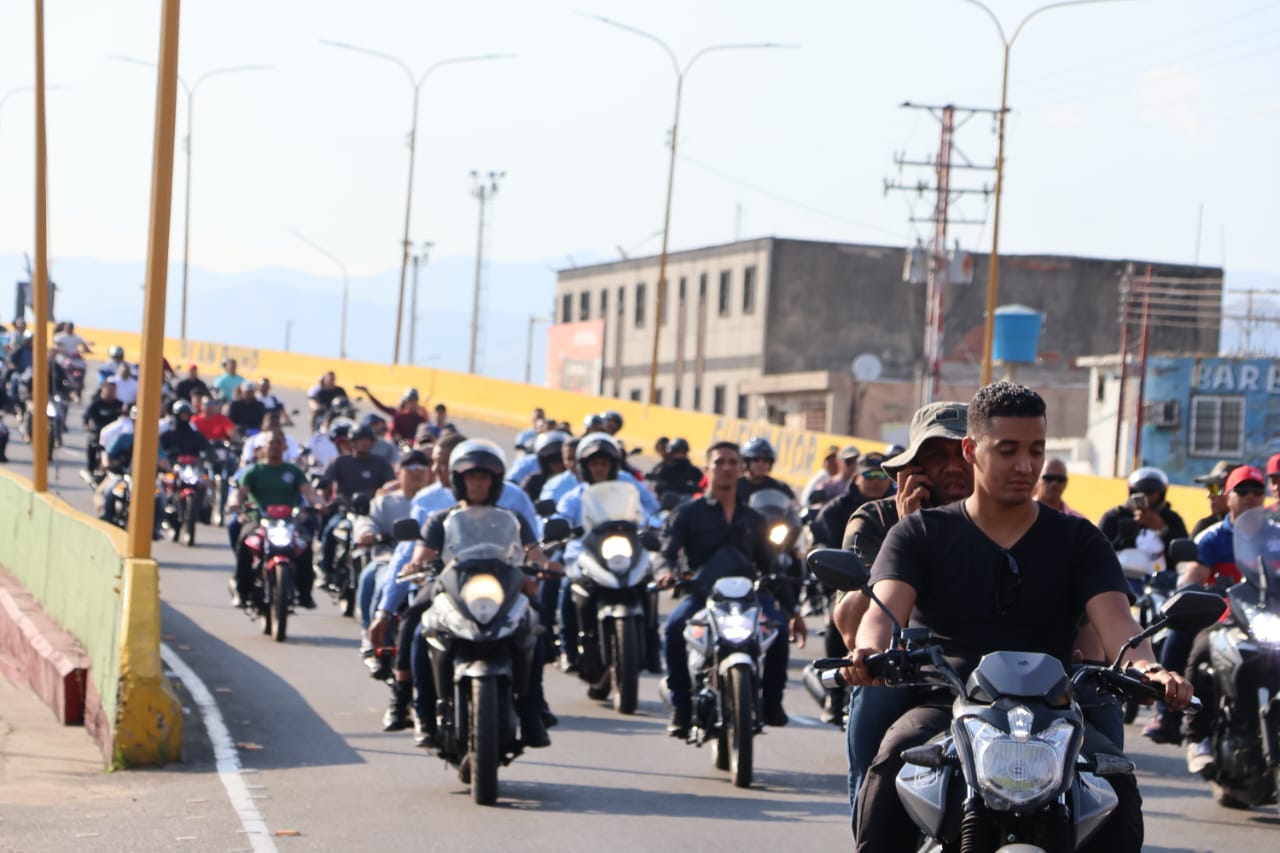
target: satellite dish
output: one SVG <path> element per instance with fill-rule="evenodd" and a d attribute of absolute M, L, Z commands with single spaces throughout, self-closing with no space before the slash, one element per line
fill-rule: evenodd
<path fill-rule="evenodd" d="M 870 382 L 879 379 L 883 371 L 883 366 L 880 358 L 872 353 L 862 353 L 852 360 L 851 369 L 853 377 L 860 382 Z"/>

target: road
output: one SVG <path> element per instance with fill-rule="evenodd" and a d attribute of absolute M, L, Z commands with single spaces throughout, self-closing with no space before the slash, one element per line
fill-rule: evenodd
<path fill-rule="evenodd" d="M 849 844 L 843 736 L 816 721 L 817 709 L 798 682 L 799 667 L 819 650 L 794 651 L 787 705 L 794 722 L 757 739 L 756 785 L 740 790 L 710 764 L 710 754 L 668 739 L 656 676 L 644 676 L 640 712 L 626 718 L 587 698 L 578 680 L 549 669 L 545 677 L 549 702 L 561 720 L 549 749 L 528 752 L 502 771 L 499 806 L 480 810 L 446 764 L 413 747 L 407 733 L 382 733 L 380 721 L 389 691 L 369 678 L 357 655 L 358 628 L 321 595 L 319 610 L 298 612 L 285 645 L 272 642 L 227 601 L 232 556 L 222 528 L 200 527 L 197 548 L 157 542 L 155 554 L 162 568 L 163 643 L 209 691 L 234 745 L 240 768 L 217 762 L 193 684 L 177 684 L 188 713 L 184 761 L 168 768 L 102 775 L 68 763 L 57 791 L 40 788 L 0 796 L 0 850 L 66 850 L 251 849 L 241 818 L 256 811 L 269 831 L 253 849 L 314 851 L 368 849 L 376 844 L 474 851 L 691 848 L 700 850 L 839 849 Z M 1277 842 L 1275 810 L 1240 813 L 1217 808 L 1201 784 L 1186 775 L 1180 751 L 1148 744 L 1130 726 L 1130 740 L 1146 802 L 1148 850 L 1183 851 L 1261 849 Z M 74 506 L 88 511 L 91 497 L 80 477 L 83 435 L 77 428 L 58 452 L 50 488 Z M 462 431 L 510 446 L 511 429 L 460 421 Z M 9 453 L 13 470 L 29 474 L 29 450 L 15 434 Z M 249 799 L 234 810 L 222 780 L 229 776 Z M 288 405 L 300 406 L 302 394 L 285 390 Z"/>

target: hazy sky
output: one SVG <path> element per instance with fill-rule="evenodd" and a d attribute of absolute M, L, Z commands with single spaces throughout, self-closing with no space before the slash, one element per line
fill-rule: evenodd
<path fill-rule="evenodd" d="M 670 62 L 655 44 L 574 14 L 576 10 L 607 15 L 662 36 L 682 59 L 711 43 L 776 41 L 798 49 L 720 52 L 702 58 L 686 80 L 672 226 L 673 249 L 763 235 L 900 244 L 914 237 L 909 200 L 883 194 L 882 179 L 897 176 L 892 155 L 932 156 L 938 124 L 926 114 L 898 108 L 903 100 L 995 107 L 999 99 L 1000 44 L 990 19 L 962 0 L 764 0 L 427 2 L 420 0 L 188 0 L 182 8 L 181 69 L 188 82 L 217 67 L 264 63 L 274 70 L 209 78 L 195 96 L 192 263 L 221 272 L 287 265 L 330 277 L 332 264 L 283 229 L 290 225 L 344 260 L 354 276 L 398 267 L 412 91 L 402 71 L 387 61 L 321 45 L 320 39 L 342 40 L 400 56 L 417 71 L 453 56 L 508 51 L 518 58 L 442 68 L 423 87 L 412 235 L 451 257 L 474 253 L 476 208 L 468 176 L 470 169 L 507 171 L 492 208 L 490 251 L 495 260 L 565 265 L 658 249 L 674 83 Z M 1013 47 L 1003 249 L 1193 261 L 1198 206 L 1205 206 L 1200 260 L 1242 270 L 1280 273 L 1274 237 L 1280 130 L 1280 3 L 1255 0 L 1132 0 L 1048 11 L 1031 22 Z M 122 261 L 145 255 L 155 90 L 154 73 L 110 56 L 156 57 L 161 3 L 138 0 L 48 0 L 46 30 L 49 94 L 51 256 Z M 20 91 L 0 107 L 0 252 L 29 249 L 32 241 L 32 97 Z M 33 82 L 31 1 L 0 2 L 0 95 Z M 977 116 L 959 132 L 958 145 L 976 164 L 994 161 L 993 121 Z M 178 150 L 171 257 L 180 257 L 183 156 Z M 1010 31 L 1032 3 L 992 0 L 990 4 Z M 967 246 L 989 247 L 989 227 L 955 230 Z M 958 206 L 957 215 L 988 218 L 981 198 Z M 958 186 L 992 182 L 987 172 L 958 173 Z M 177 120 L 181 137 L 189 120 L 183 103 Z"/>

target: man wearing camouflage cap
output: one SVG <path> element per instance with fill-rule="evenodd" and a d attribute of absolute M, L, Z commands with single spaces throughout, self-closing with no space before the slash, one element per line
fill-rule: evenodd
<path fill-rule="evenodd" d="M 1210 514 L 1196 522 L 1189 537 L 1194 540 L 1205 530 L 1222 521 L 1228 515 L 1227 495 L 1224 487 L 1227 477 L 1240 464 L 1220 459 L 1210 472 L 1194 478 L 1195 482 L 1206 486 Z"/>
<path fill-rule="evenodd" d="M 943 506 L 968 497 L 973 492 L 973 469 L 961 454 L 961 442 L 967 431 L 967 405 L 959 402 L 933 402 L 916 410 L 910 425 L 908 446 L 903 452 L 883 461 L 882 468 L 897 481 L 897 493 L 862 505 L 851 516 L 844 530 L 843 547 L 856 553 L 870 568 L 889 529 L 904 517 L 923 508 Z M 910 692 L 882 687 L 856 687 L 851 689 L 846 726 L 851 810 L 868 767 L 877 752 L 886 729 L 909 707 Z M 847 645 L 856 638 L 859 623 L 870 602 L 865 594 L 847 593 L 837 605 L 833 619 Z"/>

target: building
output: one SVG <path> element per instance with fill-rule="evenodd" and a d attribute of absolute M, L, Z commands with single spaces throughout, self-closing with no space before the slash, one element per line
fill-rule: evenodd
<path fill-rule="evenodd" d="M 1153 465 L 1164 470 L 1174 484 L 1192 484 L 1195 477 L 1207 473 L 1221 459 L 1264 467 L 1268 457 L 1280 451 L 1280 360 L 1271 358 L 1232 358 L 1166 353 L 1148 357 L 1144 381 L 1138 366 L 1131 362 L 1121 401 L 1120 358 L 1115 355 L 1080 360 L 1090 368 L 1091 393 L 1086 441 L 1074 462 L 1087 462 L 1096 474 L 1110 475 L 1113 469 L 1123 476 L 1140 465 Z M 1123 406 L 1123 418 L 1116 417 Z"/>
<path fill-rule="evenodd" d="M 659 317 L 656 300 L 659 258 L 647 257 L 561 270 L 557 282 L 555 323 L 565 326 L 582 323 L 600 332 L 599 372 L 576 367 L 578 375 L 598 376 L 600 394 L 641 401 L 648 393 L 655 321 L 660 326 L 656 389 L 658 404 L 827 432 L 895 438 L 903 431 L 919 400 L 915 387 L 922 374 L 925 288 L 902 281 L 907 252 L 901 247 L 816 242 L 767 237 L 669 254 L 667 299 Z M 1060 435 L 1084 435 L 1088 372 L 1077 365 L 1078 357 L 1116 352 L 1123 261 L 1056 256 L 1002 256 L 1000 300 L 1032 307 L 1045 315 L 1038 365 L 1021 371 L 1019 378 L 1038 387 L 1062 389 L 1050 431 Z M 971 395 L 980 377 L 987 256 L 975 256 L 974 285 L 953 285 L 947 290 L 942 397 Z M 1217 320 L 1191 328 L 1172 326 L 1153 329 L 1152 349 L 1197 352 L 1218 349 Z M 1221 279 L 1219 269 L 1158 264 L 1159 273 L 1194 280 Z M 1216 290 L 1198 289 L 1210 314 L 1217 314 L 1221 286 Z M 860 366 L 856 380 L 851 367 L 856 358 Z"/>

